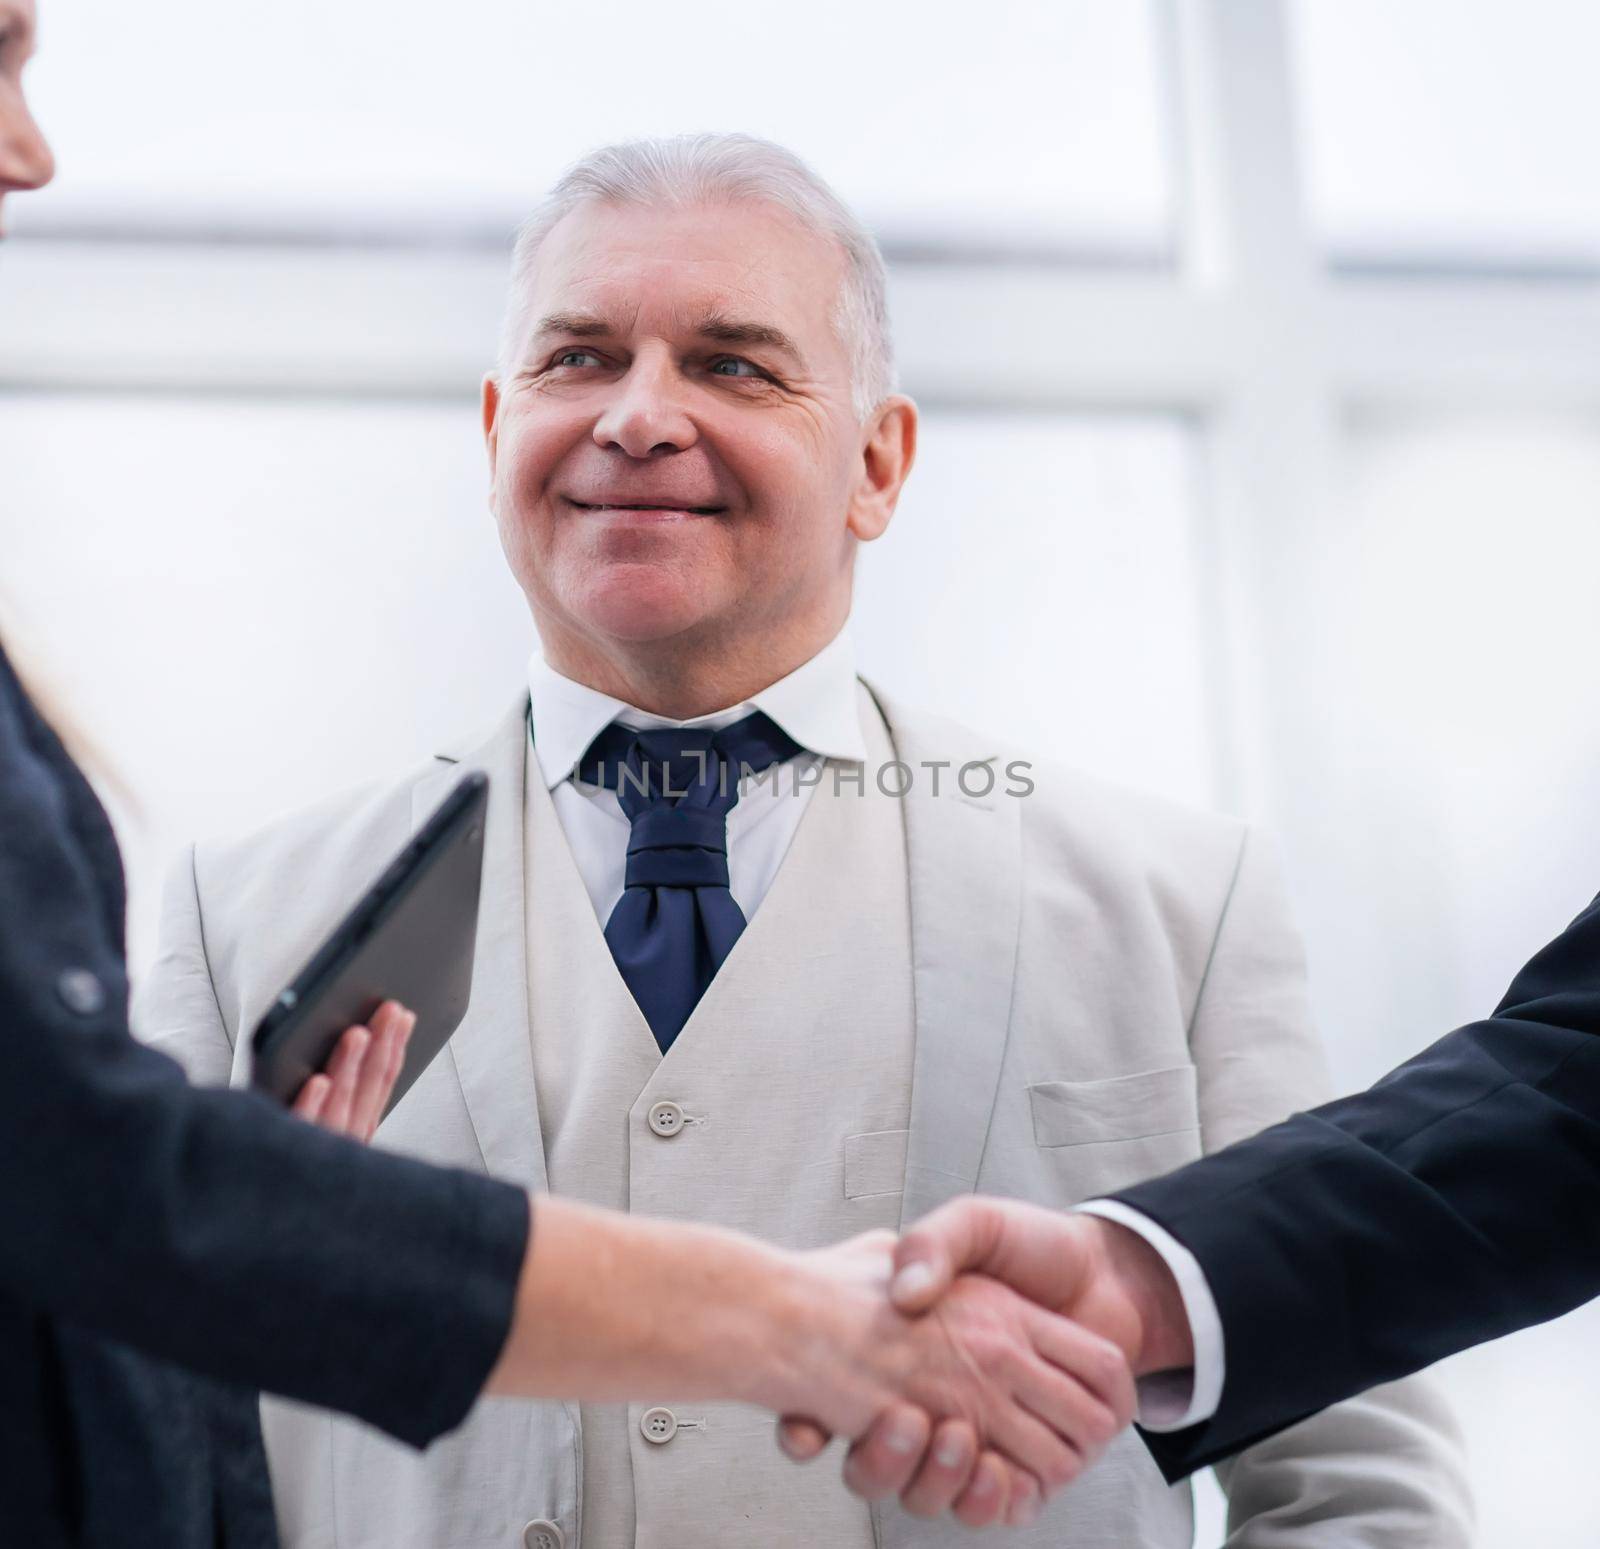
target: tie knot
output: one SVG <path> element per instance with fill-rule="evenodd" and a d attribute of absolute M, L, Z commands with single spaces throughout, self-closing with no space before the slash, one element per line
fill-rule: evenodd
<path fill-rule="evenodd" d="M 595 739 L 578 765 L 579 777 L 615 790 L 619 795 L 651 803 L 674 802 L 686 796 L 709 772 L 713 733 L 703 728 L 667 728 L 639 731 L 612 721 Z"/>
<path fill-rule="evenodd" d="M 684 807 L 725 814 L 739 798 L 739 781 L 803 750 L 763 712 L 755 712 L 722 729 L 672 727 L 637 730 L 612 721 L 594 740 L 577 766 L 580 778 L 615 790 L 626 813 L 635 820 L 646 811 Z"/>

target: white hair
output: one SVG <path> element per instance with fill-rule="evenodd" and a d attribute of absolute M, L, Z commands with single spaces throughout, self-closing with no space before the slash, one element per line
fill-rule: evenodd
<path fill-rule="evenodd" d="M 707 203 L 767 203 L 785 210 L 808 229 L 833 240 L 842 251 L 846 267 L 833 313 L 833 325 L 850 361 L 852 406 L 862 422 L 898 386 L 887 314 L 885 265 L 875 239 L 825 182 L 796 155 L 775 143 L 744 134 L 703 133 L 622 142 L 593 150 L 571 165 L 520 229 L 514 247 L 509 298 L 501 335 L 499 369 L 503 380 L 513 368 L 526 337 L 536 261 L 545 238 L 565 215 L 589 202 L 679 207 Z"/>

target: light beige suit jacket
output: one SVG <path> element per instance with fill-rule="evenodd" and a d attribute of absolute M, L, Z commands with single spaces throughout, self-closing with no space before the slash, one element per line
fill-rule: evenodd
<path fill-rule="evenodd" d="M 1329 1095 L 1321 1056 L 1309 1023 L 1301 952 L 1273 856 L 1257 834 L 1234 821 L 1190 812 L 1055 768 L 1033 767 L 1031 796 L 1005 796 L 1007 752 L 955 724 L 904 709 L 873 688 L 901 758 L 920 774 L 905 802 L 915 1013 L 915 1054 L 902 1221 L 973 1189 L 1062 1207 L 1193 1159 Z M 450 1044 L 380 1131 L 378 1143 L 444 1162 L 484 1169 L 538 1192 L 547 1184 L 528 1034 L 522 790 L 528 756 L 525 698 L 486 739 L 392 781 L 332 800 L 244 841 L 201 845 L 183 856 L 167 893 L 160 957 L 138 1000 L 139 1027 L 205 1083 L 248 1079 L 248 1033 L 292 972 L 449 787 L 461 762 L 488 769 L 492 782 L 483 900 L 471 1008 Z M 484 1402 L 462 1430 L 416 1461 L 350 1422 L 327 1419 L 328 1447 L 317 1466 L 274 1478 L 290 1549 L 376 1544 L 461 1549 L 514 1543 L 527 1517 L 572 1518 L 579 1450 L 577 1405 Z M 1244 1453 L 1220 1470 L 1230 1498 L 1233 1549 L 1451 1549 L 1471 1543 L 1470 1505 L 1451 1420 L 1426 1380 L 1413 1378 L 1342 1405 Z M 1168 1490 L 1132 1434 L 1035 1529 L 1010 1535 L 1019 1546 L 1186 1546 L 1187 1487 Z M 892 1506 L 874 1509 L 874 1533 L 883 1549 L 970 1542 L 959 1526 L 915 1521 Z M 1003 771 L 989 799 L 969 799 L 954 788 L 953 769 L 988 758 Z M 738 1543 L 738 1534 L 705 1522 L 685 1542 Z M 950 759 L 937 798 L 922 763 Z M 790 1543 L 810 1542 L 800 1521 Z"/>

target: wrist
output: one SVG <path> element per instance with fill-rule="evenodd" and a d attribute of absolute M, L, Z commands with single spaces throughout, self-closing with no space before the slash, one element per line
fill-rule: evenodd
<path fill-rule="evenodd" d="M 856 1435 L 895 1394 L 897 1382 L 904 1380 L 904 1352 L 890 1334 L 903 1320 L 889 1308 L 882 1286 L 870 1285 L 832 1265 L 827 1249 L 817 1253 L 774 1254 L 779 1266 L 762 1292 L 752 1346 L 744 1363 L 745 1400 L 778 1413 L 806 1415 L 839 1434 Z"/>
<path fill-rule="evenodd" d="M 488 1387 L 491 1392 L 605 1402 L 665 1394 L 684 1399 L 728 1400 L 768 1405 L 795 1387 L 793 1331 L 800 1321 L 789 1255 L 739 1234 L 711 1227 L 653 1221 L 544 1197 L 520 1277 L 511 1332 Z"/>
<path fill-rule="evenodd" d="M 792 1397 L 801 1390 L 805 1350 L 818 1338 L 801 1281 L 802 1257 L 747 1237 L 715 1228 L 676 1226 L 670 1229 L 678 1240 L 690 1240 L 706 1274 L 698 1295 L 680 1309 L 674 1332 L 666 1336 L 682 1369 L 678 1387 L 683 1393 L 758 1406 L 779 1413 L 792 1411 Z"/>
<path fill-rule="evenodd" d="M 717 1354 L 727 1386 L 735 1400 L 780 1413 L 793 1412 L 806 1384 L 804 1377 L 809 1354 L 819 1337 L 816 1307 L 805 1292 L 797 1256 L 762 1247 L 743 1286 L 730 1289 L 728 1312 L 736 1335 L 724 1343 Z"/>
<path fill-rule="evenodd" d="M 1159 1371 L 1193 1368 L 1194 1362 L 1193 1336 L 1179 1284 L 1161 1254 L 1144 1237 L 1119 1223 L 1098 1217 L 1090 1217 L 1104 1271 L 1117 1296 L 1131 1312 L 1131 1328 L 1123 1346 L 1135 1377 L 1143 1377 Z"/>

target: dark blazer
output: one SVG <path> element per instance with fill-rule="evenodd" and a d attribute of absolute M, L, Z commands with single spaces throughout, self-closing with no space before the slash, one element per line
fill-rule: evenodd
<path fill-rule="evenodd" d="M 1169 1479 L 1179 1478 L 1339 1400 L 1422 1367 L 1455 1351 L 1560 1315 L 1600 1294 L 1600 898 L 1524 968 L 1491 1018 L 1458 1029 L 1363 1093 L 1306 1113 L 1183 1169 L 1126 1190 L 1117 1197 L 1156 1220 L 1195 1253 L 1215 1295 L 1224 1331 L 1227 1373 L 1220 1407 L 1213 1419 L 1178 1433 L 1145 1438 Z"/>
<path fill-rule="evenodd" d="M 123 946 L 123 876 L 105 813 L 0 654 L 0 1544 L 166 1549 L 272 1544 L 274 1535 L 253 1396 L 258 1387 L 355 1415 L 419 1447 L 454 1426 L 469 1409 L 505 1342 L 529 1228 L 527 1196 L 509 1185 L 372 1151 L 298 1121 L 255 1095 L 192 1089 L 175 1063 L 129 1036 Z"/>

